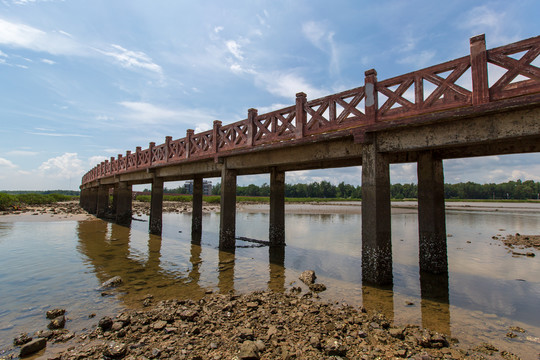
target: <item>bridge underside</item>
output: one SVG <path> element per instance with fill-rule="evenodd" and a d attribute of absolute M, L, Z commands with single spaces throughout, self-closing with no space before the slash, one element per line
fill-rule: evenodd
<path fill-rule="evenodd" d="M 187 162 L 126 173 L 87 183 L 81 187 L 81 205 L 93 213 L 102 214 L 107 203 L 104 193 L 114 186 L 117 219 L 125 223 L 131 215 L 131 185 L 152 183 L 151 232 L 161 233 L 161 205 L 163 194 L 163 183 L 168 181 L 193 180 L 198 193 L 194 196 L 193 231 L 200 242 L 200 219 L 202 215 L 202 179 L 206 177 L 222 177 L 220 248 L 234 252 L 235 236 L 235 200 L 237 176 L 267 173 L 271 174 L 271 209 L 269 237 L 273 245 L 283 245 L 285 240 L 284 211 L 284 193 L 285 173 L 289 171 L 357 166 L 362 165 L 362 206 L 370 211 L 362 211 L 363 278 L 367 283 L 386 284 L 392 282 L 392 266 L 390 228 L 390 189 L 389 167 L 391 163 L 418 162 L 420 259 L 420 270 L 435 273 L 447 272 L 446 233 L 445 225 L 443 160 L 447 159 L 536 152 L 540 152 L 540 99 L 524 106 L 517 106 L 504 111 L 485 112 L 481 116 L 465 113 L 457 116 L 455 111 L 437 113 L 435 121 L 420 119 L 413 125 L 388 127 L 381 129 L 365 127 L 333 132 L 312 142 L 307 138 L 226 153 L 209 159 L 191 159 Z"/>

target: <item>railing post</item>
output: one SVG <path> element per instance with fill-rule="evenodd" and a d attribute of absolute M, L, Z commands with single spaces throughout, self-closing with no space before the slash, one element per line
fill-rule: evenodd
<path fill-rule="evenodd" d="M 251 107 L 248 111 L 247 128 L 248 126 L 247 133 L 247 146 L 253 146 L 256 132 L 255 119 L 256 118 L 258 114 L 258 110 Z"/>
<path fill-rule="evenodd" d="M 470 57 L 472 81 L 472 104 L 476 105 L 488 103 L 490 99 L 487 66 L 487 55 L 485 39 L 485 34 L 483 34 L 470 38 Z"/>
<path fill-rule="evenodd" d="M 155 142 L 150 142 L 149 145 L 149 166 L 152 166 L 153 158 L 153 149 L 155 146 Z"/>
<path fill-rule="evenodd" d="M 191 154 L 191 150 L 192 144 L 191 142 L 192 138 L 193 133 L 194 135 L 194 130 L 192 129 L 188 129 L 186 132 L 186 159 L 189 159 Z"/>
<path fill-rule="evenodd" d="M 214 153 L 217 153 L 219 150 L 219 141 L 220 143 L 219 136 L 219 131 L 222 124 L 222 122 L 218 120 L 214 120 L 213 125 L 213 145 Z"/>
<path fill-rule="evenodd" d="M 111 175 L 115 175 L 116 173 L 114 167 L 114 163 L 115 159 L 114 157 L 110 157 L 110 161 Z"/>
<path fill-rule="evenodd" d="M 373 124 L 377 121 L 378 97 L 376 88 L 377 78 L 377 73 L 375 69 L 370 69 L 365 72 L 365 113 L 368 119 L 368 123 Z"/>
<path fill-rule="evenodd" d="M 117 170 L 119 174 L 121 171 L 121 163 L 123 156 L 122 154 L 118 154 L 117 157 Z"/>
<path fill-rule="evenodd" d="M 135 157 L 136 168 L 140 167 L 139 166 L 140 152 L 141 154 L 142 149 L 139 145 L 137 148 L 136 146 L 136 159 Z"/>
<path fill-rule="evenodd" d="M 129 150 L 126 151 L 126 157 L 125 155 L 126 159 L 126 172 L 129 168 L 129 160 L 131 153 L 131 151 Z"/>
<path fill-rule="evenodd" d="M 304 137 L 305 126 L 307 119 L 307 115 L 305 109 L 305 105 L 307 101 L 307 96 L 304 92 L 300 92 L 296 94 L 296 129 L 295 138 L 300 139 Z"/>
<path fill-rule="evenodd" d="M 169 160 L 169 151 L 170 143 L 172 140 L 172 136 L 166 136 L 165 145 L 165 151 L 164 155 L 165 159 L 165 162 L 168 162 Z"/>

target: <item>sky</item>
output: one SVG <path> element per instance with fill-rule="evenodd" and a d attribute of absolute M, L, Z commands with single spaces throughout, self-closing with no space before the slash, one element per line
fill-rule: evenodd
<path fill-rule="evenodd" d="M 294 104 L 296 92 L 306 92 L 308 100 L 363 85 L 365 70 L 375 68 L 381 80 L 468 55 L 470 36 L 486 33 L 487 49 L 539 35 L 540 2 L 536 0 L 490 1 L 455 0 L 451 1 L 419 0 L 368 1 L 360 0 L 309 1 L 215 0 L 202 1 L 164 0 L 0 0 L 0 190 L 78 189 L 82 175 L 98 163 L 139 146 L 147 148 L 149 142 L 163 143 L 166 135 L 181 139 L 189 128 L 197 132 L 210 129 L 214 120 L 220 120 L 225 124 L 245 119 L 249 108 L 258 108 L 259 114 Z M 530 179 L 540 181 L 540 153 L 444 161 L 445 183 L 468 181 L 483 183 Z M 288 172 L 285 179 L 289 183 L 323 181 L 361 184 L 361 168 L 349 168 Z M 391 183 L 416 183 L 415 163 L 391 166 Z M 269 182 L 267 175 L 238 177 L 239 185 Z"/>

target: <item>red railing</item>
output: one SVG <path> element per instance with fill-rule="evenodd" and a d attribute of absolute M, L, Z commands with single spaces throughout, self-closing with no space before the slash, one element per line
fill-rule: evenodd
<path fill-rule="evenodd" d="M 127 151 L 125 156 L 121 155 L 99 164 L 83 176 L 82 184 L 113 175 L 195 159 L 211 158 L 218 153 L 229 153 L 233 151 L 320 135 L 326 133 L 371 125 L 399 119 L 407 119 L 420 115 L 446 110 L 473 106 L 520 96 L 540 93 L 540 68 L 534 63 L 540 54 L 540 36 L 492 49 L 486 51 L 484 35 L 470 38 L 471 55 L 378 82 L 375 70 L 366 71 L 365 85 L 357 88 L 309 101 L 304 93 L 298 93 L 295 105 L 260 115 L 253 109 L 249 110 L 247 119 L 226 125 L 214 120 L 214 129 L 196 134 L 192 130 L 188 130 L 185 138 L 174 140 L 168 135 L 164 144 L 156 145 L 152 142 L 145 151 L 138 147 L 134 153 Z M 489 87 L 488 70 L 490 66 L 497 66 L 500 77 Z"/>

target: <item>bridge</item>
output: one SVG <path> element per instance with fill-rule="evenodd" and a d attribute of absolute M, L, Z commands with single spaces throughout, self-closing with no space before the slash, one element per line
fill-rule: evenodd
<path fill-rule="evenodd" d="M 199 133 L 188 129 L 185 137 L 175 140 L 169 135 L 160 146 L 151 141 L 146 149 L 139 147 L 100 163 L 82 177 L 80 203 L 90 212 L 102 217 L 109 206 L 109 189 L 114 188 L 112 208 L 118 223 L 125 224 L 131 221 L 132 184 L 152 184 L 149 232 L 161 234 L 162 218 L 163 184 L 168 181 L 194 180 L 192 227 L 192 241 L 199 241 L 202 227 L 202 184 L 205 177 L 221 177 L 220 249 L 231 252 L 235 249 L 236 184 L 238 175 L 270 173 L 270 214 L 269 237 L 271 246 L 282 246 L 285 242 L 285 175 L 287 171 L 355 166 L 362 165 L 362 276 L 364 281 L 376 284 L 392 284 L 392 263 L 390 213 L 390 187 L 389 164 L 394 163 L 416 162 L 418 179 L 419 261 L 421 271 L 438 274 L 448 272 L 445 218 L 443 159 L 535 152 L 540 152 L 540 70 L 537 59 L 540 53 L 540 36 L 487 50 L 484 34 L 470 38 L 470 54 L 457 59 L 378 82 L 376 70 L 366 70 L 364 86 L 309 101 L 305 93 L 297 93 L 295 105 L 260 115 L 256 109 L 249 109 L 246 119 L 225 125 L 215 120 L 211 130 Z M 500 75 L 496 81 L 489 81 L 488 68 L 492 75 Z"/>

